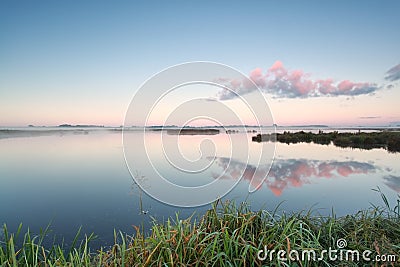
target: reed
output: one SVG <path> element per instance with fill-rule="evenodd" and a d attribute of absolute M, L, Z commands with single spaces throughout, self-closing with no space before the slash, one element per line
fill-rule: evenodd
<path fill-rule="evenodd" d="M 391 262 L 386 266 L 398 266 L 400 251 L 400 196 L 393 206 L 378 187 L 377 193 L 381 194 L 384 206 L 372 205 L 369 209 L 339 218 L 333 212 L 328 216 L 317 215 L 313 210 L 289 214 L 263 210 L 253 211 L 247 203 L 224 202 L 218 201 L 201 217 L 192 216 L 182 220 L 178 215 L 163 222 L 154 222 L 150 234 L 145 234 L 142 228 L 135 226 L 132 236 L 114 230 L 114 245 L 110 248 L 95 251 L 90 248 L 90 242 L 97 237 L 93 234 L 83 236 L 80 228 L 69 250 L 61 244 L 55 244 L 49 247 L 43 246 L 43 241 L 49 230 L 49 226 L 37 235 L 33 235 L 29 230 L 25 234 L 21 234 L 22 224 L 15 233 L 9 233 L 6 225 L 3 226 L 3 239 L 0 246 L 0 266 L 7 266 L 361 266 L 364 262 L 352 261 L 331 261 L 327 259 L 320 261 L 301 260 L 297 261 L 280 261 L 276 259 L 262 261 L 257 258 L 258 251 L 267 248 L 271 250 L 299 250 L 312 249 L 319 253 L 325 249 L 336 247 L 336 240 L 343 238 L 347 240 L 347 248 L 353 250 L 371 250 L 375 254 L 397 255 L 397 262 Z"/>

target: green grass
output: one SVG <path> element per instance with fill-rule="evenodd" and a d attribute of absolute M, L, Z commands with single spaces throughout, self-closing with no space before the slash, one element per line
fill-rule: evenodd
<path fill-rule="evenodd" d="M 291 132 L 285 131 L 284 133 L 270 134 L 258 134 L 251 139 L 256 142 L 269 141 L 276 141 L 289 144 L 303 142 L 327 145 L 331 143 L 337 146 L 342 147 L 360 148 L 364 149 L 381 148 L 387 149 L 390 152 L 400 152 L 400 132 L 396 131 L 388 131 L 372 132 L 368 133 L 364 132 L 351 133 L 349 132 L 339 133 L 336 131 L 325 133 L 321 131 L 318 134 L 314 133 L 301 131 L 297 132 Z"/>
<path fill-rule="evenodd" d="M 114 244 L 111 248 L 94 251 L 89 248 L 94 235 L 82 236 L 79 230 L 70 250 L 56 244 L 50 247 L 45 247 L 42 242 L 50 229 L 46 228 L 38 236 L 28 232 L 21 234 L 22 224 L 15 233 L 9 233 L 7 227 L 3 227 L 4 239 L 0 246 L 0 266 L 7 266 L 360 266 L 363 262 L 330 261 L 326 259 L 322 261 L 278 261 L 277 259 L 261 261 L 257 259 L 257 252 L 266 246 L 270 250 L 299 250 L 313 249 L 318 253 L 330 247 L 336 248 L 336 240 L 346 238 L 348 249 L 371 250 L 374 254 L 387 254 L 400 255 L 400 197 L 393 207 L 378 188 L 385 205 L 381 207 L 375 206 L 352 215 L 337 217 L 333 213 L 329 216 L 320 216 L 311 211 L 288 214 L 279 214 L 263 210 L 252 211 L 246 203 L 222 202 L 214 203 L 204 216 L 182 219 L 177 215 L 163 223 L 154 223 L 150 233 L 145 235 L 142 229 L 135 227 L 133 236 L 114 231 Z M 387 266 L 399 266 L 398 261 Z M 18 248 L 15 244 L 22 244 Z"/>

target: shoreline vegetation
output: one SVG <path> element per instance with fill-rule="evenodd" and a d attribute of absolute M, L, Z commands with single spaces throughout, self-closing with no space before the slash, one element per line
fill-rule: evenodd
<path fill-rule="evenodd" d="M 220 133 L 221 132 L 217 129 L 211 129 L 193 128 L 185 129 L 187 128 L 184 128 L 180 129 L 167 129 L 167 134 L 172 135 L 215 135 Z"/>
<path fill-rule="evenodd" d="M 369 258 L 374 260 L 376 256 L 395 255 L 382 266 L 395 266 L 399 263 L 400 249 L 400 196 L 395 207 L 391 207 L 388 200 L 379 189 L 374 190 L 380 193 L 385 205 L 381 207 L 372 205 L 369 209 L 338 218 L 333 212 L 328 216 L 322 216 L 311 210 L 289 214 L 285 213 L 278 215 L 278 207 L 272 212 L 264 210 L 252 211 L 249 205 L 242 203 L 238 205 L 233 202 L 224 202 L 218 201 L 200 218 L 193 216 L 181 220 L 178 215 L 163 222 L 154 222 L 150 233 L 146 235 L 140 227 L 134 226 L 134 232 L 131 236 L 114 230 L 114 245 L 96 250 L 90 249 L 90 242 L 97 237 L 93 234 L 82 236 L 79 230 L 70 248 L 62 244 L 54 244 L 48 248 L 43 245 L 45 238 L 49 238 L 49 226 L 38 235 L 34 235 L 28 230 L 25 234 L 21 233 L 22 224 L 15 233 L 10 233 L 4 224 L 3 236 L 0 242 L 0 266 L 208 266 L 335 266 L 358 266 L 373 263 L 363 261 L 361 254 L 366 250 L 371 250 Z M 343 249 L 360 252 L 360 258 L 336 260 L 330 260 L 328 257 L 318 260 L 323 250 L 338 249 L 336 241 L 344 238 L 347 244 Z M 300 252 L 311 249 L 316 252 L 317 258 L 280 261 L 275 257 L 278 250 L 290 251 L 295 250 Z M 275 256 L 261 260 L 257 256 L 260 251 L 266 249 L 270 251 L 275 250 Z"/>
<path fill-rule="evenodd" d="M 288 144 L 294 144 L 302 142 L 310 143 L 312 142 L 316 144 L 328 145 L 332 143 L 336 146 L 345 148 L 347 147 L 364 149 L 383 148 L 390 152 L 400 152 L 400 132 L 398 131 L 363 132 L 359 131 L 355 133 L 345 132 L 340 133 L 336 131 L 326 133 L 320 130 L 318 133 L 307 132 L 303 131 L 296 132 L 284 131 L 283 133 L 269 134 L 258 134 L 252 137 L 252 142 L 266 142 L 270 141 L 274 142 L 276 141 Z"/>

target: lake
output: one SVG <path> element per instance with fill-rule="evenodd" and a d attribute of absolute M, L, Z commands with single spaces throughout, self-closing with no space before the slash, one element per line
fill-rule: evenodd
<path fill-rule="evenodd" d="M 141 191 L 134 181 L 125 163 L 121 130 L 85 130 L 56 131 L 41 135 L 0 138 L 0 223 L 8 226 L 13 232 L 21 222 L 35 232 L 51 223 L 52 232 L 58 240 L 64 238 L 67 243 L 71 241 L 81 225 L 85 233 L 93 232 L 100 237 L 92 246 L 113 244 L 113 229 L 133 234 L 133 225 L 141 226 L 148 230 L 153 219 L 162 221 L 179 211 L 181 219 L 194 214 L 201 215 L 210 205 L 193 208 L 181 208 L 168 205 L 154 199 Z M 320 214 L 329 214 L 333 210 L 338 216 L 356 212 L 369 207 L 373 204 L 382 204 L 379 194 L 372 190 L 379 186 L 392 203 L 400 192 L 400 153 L 390 153 L 382 149 L 363 150 L 305 143 L 287 145 L 276 142 L 275 157 L 267 178 L 263 180 L 252 179 L 257 168 L 265 168 L 252 159 L 251 155 L 263 145 L 252 141 L 246 133 L 227 134 L 223 133 L 208 136 L 196 135 L 179 136 L 179 153 L 192 162 L 197 160 L 206 164 L 205 170 L 190 176 L 167 164 L 159 143 L 161 132 L 156 131 L 146 133 L 152 163 L 162 175 L 183 186 L 195 186 L 213 182 L 223 169 L 225 174 L 218 179 L 239 182 L 223 199 L 248 202 L 254 210 L 262 208 L 273 211 L 280 203 L 279 213 L 312 209 Z M 137 154 L 137 168 L 131 171 L 148 181 L 150 187 L 157 187 L 148 175 L 152 172 L 139 163 L 145 155 Z M 226 145 L 230 138 L 247 148 L 232 158 Z M 141 135 L 136 130 L 126 133 L 133 142 L 142 142 Z M 165 135 L 164 144 L 174 144 L 178 138 L 173 135 Z M 214 152 L 211 143 L 217 144 L 219 150 Z M 249 194 L 249 187 L 258 188 L 255 192 Z M 216 158 L 210 159 L 208 152 Z"/>

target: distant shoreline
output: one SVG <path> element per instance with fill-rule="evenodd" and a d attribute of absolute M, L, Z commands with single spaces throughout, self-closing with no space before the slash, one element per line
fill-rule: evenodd
<path fill-rule="evenodd" d="M 220 131 L 221 127 L 194 127 L 184 128 L 169 126 L 171 127 L 145 127 L 147 128 L 139 127 L 110 127 L 106 126 L 98 127 L 88 127 L 90 126 L 80 127 L 76 126 L 70 127 L 61 127 L 58 126 L 54 127 L 8 127 L 10 128 L 0 127 L 0 139 L 22 137 L 31 137 L 42 136 L 59 135 L 61 136 L 69 134 L 88 134 L 92 132 L 109 132 L 118 133 L 124 131 L 130 132 L 130 131 L 134 132 L 144 130 L 154 132 L 166 130 L 168 134 L 195 135 L 203 135 L 205 134 L 210 135 L 230 133 L 241 133 L 237 131 Z M 328 133 L 336 131 L 351 132 L 357 132 L 364 133 L 365 131 L 374 132 L 400 132 L 400 128 L 396 127 L 385 127 L 380 128 L 376 127 L 329 127 L 328 129 L 323 128 L 324 132 Z M 290 131 L 294 133 L 300 132 L 304 130 L 309 131 L 311 130 L 318 131 L 318 128 L 284 128 L 278 127 L 277 132 Z M 268 131 L 273 127 L 265 127 L 247 126 L 248 132 L 261 134 L 257 129 L 267 129 Z M 240 127 L 228 126 L 225 129 L 236 129 Z"/>
<path fill-rule="evenodd" d="M 184 129 L 167 129 L 167 134 L 172 135 L 215 135 L 220 133 L 221 132 L 217 129 L 208 129 L 192 128 L 188 129 L 182 128 Z"/>

